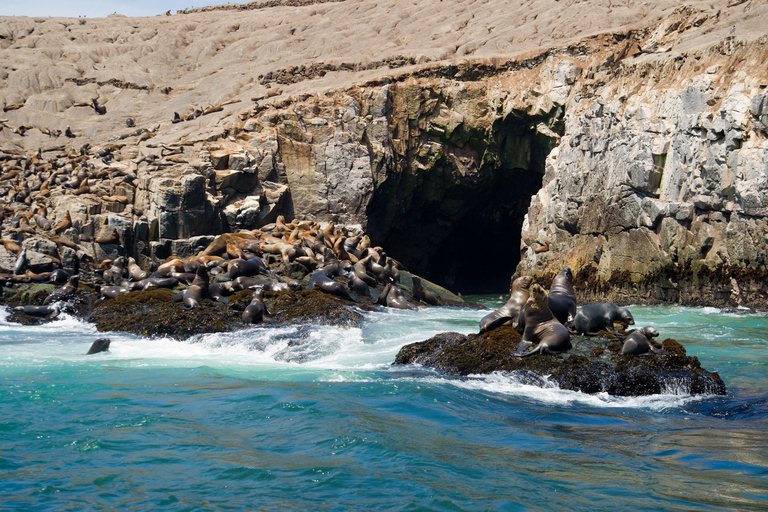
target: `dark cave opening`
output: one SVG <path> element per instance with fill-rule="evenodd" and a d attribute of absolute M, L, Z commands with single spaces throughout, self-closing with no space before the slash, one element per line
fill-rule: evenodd
<path fill-rule="evenodd" d="M 445 216 L 443 209 L 446 204 L 459 203 L 454 197 L 446 197 L 439 207 L 412 210 L 409 216 L 398 217 L 383 245 L 390 249 L 390 255 L 404 264 L 407 269 L 454 292 L 469 294 L 507 293 L 511 276 L 520 260 L 521 227 L 531 199 L 541 186 L 542 178 L 541 173 L 520 169 L 498 170 L 483 188 L 461 201 L 462 205 L 454 217 Z"/>
<path fill-rule="evenodd" d="M 548 118 L 535 119 L 525 116 L 511 116 L 500 122 L 481 140 L 443 142 L 443 158 L 427 168 L 418 165 L 418 157 L 409 154 L 408 163 L 392 174 L 392 179 L 380 187 L 374 195 L 369 210 L 369 232 L 388 250 L 388 254 L 402 263 L 406 269 L 450 290 L 463 294 L 506 294 L 509 289 L 510 278 L 520 260 L 521 228 L 533 195 L 541 188 L 547 155 L 557 143 L 556 136 L 550 131 L 539 129 L 539 123 L 561 120 L 561 111 Z"/>

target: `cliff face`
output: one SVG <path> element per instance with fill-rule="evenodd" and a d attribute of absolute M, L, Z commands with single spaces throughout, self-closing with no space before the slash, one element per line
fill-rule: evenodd
<path fill-rule="evenodd" d="M 727 42 L 677 60 L 638 64 L 619 69 L 614 78 L 569 102 L 561 145 L 549 154 L 543 187 L 532 200 L 523 231 L 523 260 L 518 269 L 536 275 L 552 274 L 567 264 L 575 271 L 587 297 L 607 296 L 620 301 L 669 301 L 687 304 L 763 305 L 765 292 L 766 230 L 768 171 L 768 142 L 765 129 L 766 76 L 764 66 L 768 37 L 749 44 Z M 535 252 L 544 245 L 548 251 Z"/>
<path fill-rule="evenodd" d="M 471 33 L 475 44 L 459 52 L 441 31 L 412 32 L 433 35 L 426 54 L 410 53 L 402 38 L 391 44 L 370 33 L 358 41 L 382 46 L 381 59 L 371 60 L 337 44 L 338 60 L 329 59 L 328 39 L 316 52 L 299 34 L 323 33 L 309 25 L 290 37 L 266 42 L 256 54 L 249 34 L 275 34 L 249 14 L 217 13 L 215 26 L 202 24 L 214 13 L 199 13 L 147 21 L 111 19 L 61 24 L 72 40 L 52 55 L 43 30 L 51 21 L 6 21 L 0 27 L 2 52 L 14 51 L 19 64 L 0 73 L 5 103 L 0 159 L 5 201 L 4 237 L 29 244 L 48 233 L 41 216 L 55 225 L 70 217 L 73 225 L 56 232 L 74 243 L 70 247 L 38 241 L 33 247 L 44 267 L 46 254 L 71 266 L 84 258 L 100 260 L 126 251 L 149 265 L 170 255 L 193 254 L 219 231 L 257 228 L 282 214 L 361 226 L 411 270 L 463 293 L 503 289 L 515 268 L 545 282 L 565 265 L 572 267 L 582 299 L 761 305 L 765 272 L 768 159 L 767 37 L 758 22 L 768 7 L 756 2 L 736 2 L 718 11 L 694 1 L 700 9 L 659 2 L 650 10 L 624 5 L 592 22 L 599 35 L 583 29 L 536 36 L 541 24 L 576 23 L 579 5 L 542 6 L 542 18 L 513 17 L 507 38 L 525 40 L 518 55 L 500 42 L 491 25 L 493 6 L 463 6 L 478 15 L 456 30 L 460 39 Z M 345 2 L 268 6 L 281 21 L 303 13 L 331 19 Z M 108 235 L 115 229 L 121 244 L 96 244 L 87 238 Z M 279 61 L 278 41 L 304 52 Z M 12 269 L 14 257 L 0 248 L 0 269 Z M 21 215 L 37 223 L 27 230 L 12 223 Z M 382 24 L 400 24 L 382 14 Z M 72 124 L 71 139 L 62 134 Z"/>

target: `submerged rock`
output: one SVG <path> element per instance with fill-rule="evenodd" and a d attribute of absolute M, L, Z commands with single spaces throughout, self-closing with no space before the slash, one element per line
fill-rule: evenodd
<path fill-rule="evenodd" d="M 486 374 L 498 371 L 507 372 L 533 372 L 557 384 L 559 388 L 593 394 L 603 392 L 618 396 L 638 396 L 680 391 L 693 394 L 726 394 L 725 384 L 717 373 L 704 370 L 696 357 L 687 356 L 684 347 L 671 338 L 663 341 L 662 348 L 669 354 L 641 356 L 619 355 L 620 344 L 604 338 L 577 336 L 573 338 L 574 349 L 566 353 L 553 355 L 536 355 L 523 359 L 512 355 L 522 338 L 513 327 L 503 326 L 487 333 L 464 335 L 453 332 L 439 334 L 425 341 L 403 346 L 393 364 L 418 364 L 437 369 L 448 375 Z"/>

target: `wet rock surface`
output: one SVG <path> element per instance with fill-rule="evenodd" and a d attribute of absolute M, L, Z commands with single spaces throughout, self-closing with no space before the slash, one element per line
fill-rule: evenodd
<path fill-rule="evenodd" d="M 488 374 L 494 372 L 528 372 L 557 384 L 560 388 L 594 394 L 604 392 L 618 396 L 638 396 L 680 391 L 695 394 L 726 394 L 725 385 L 717 373 L 704 370 L 696 357 L 687 356 L 684 347 L 672 339 L 665 339 L 661 347 L 669 354 L 636 356 L 618 354 L 622 345 L 609 338 L 576 336 L 572 338 L 573 349 L 563 354 L 531 356 L 523 359 L 512 355 L 522 338 L 513 327 L 503 326 L 487 333 L 464 335 L 453 332 L 439 334 L 425 341 L 403 346 L 393 364 L 417 364 L 436 369 L 448 375 Z"/>

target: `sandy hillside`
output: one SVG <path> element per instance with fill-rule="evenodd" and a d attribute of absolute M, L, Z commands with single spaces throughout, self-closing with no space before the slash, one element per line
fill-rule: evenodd
<path fill-rule="evenodd" d="M 132 117 L 138 127 L 162 126 L 167 138 L 197 138 L 232 121 L 232 116 L 253 107 L 253 98 L 265 100 L 338 88 L 379 77 L 455 60 L 504 58 L 529 55 L 543 49 L 564 47 L 590 35 L 647 28 L 649 32 L 681 5 L 678 1 L 588 0 L 531 0 L 519 3 L 500 0 L 349 0 L 322 2 L 307 0 L 269 0 L 242 5 L 198 9 L 171 15 L 133 19 L 118 15 L 97 19 L 0 17 L 0 99 L 5 105 L 2 117 L 7 127 L 25 126 L 24 137 L 7 129 L 0 132 L 0 147 L 16 146 L 28 149 L 63 143 L 45 132 L 70 129 L 77 136 L 97 140 L 126 132 L 125 118 Z M 731 36 L 747 41 L 764 35 L 761 20 L 768 19 L 766 2 L 732 0 L 728 2 L 695 1 L 686 3 L 707 20 L 697 27 L 695 23 L 665 48 L 663 44 L 637 58 L 662 58 L 701 47 Z M 191 122 L 171 125 L 173 114 L 220 106 L 224 109 Z M 95 98 L 106 107 L 106 115 L 98 115 L 89 104 Z"/>

